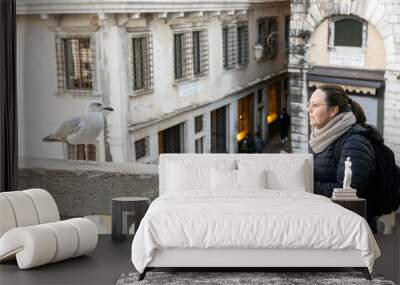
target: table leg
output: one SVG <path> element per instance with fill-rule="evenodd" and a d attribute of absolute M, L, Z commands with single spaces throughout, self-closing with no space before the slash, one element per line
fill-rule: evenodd
<path fill-rule="evenodd" d="M 149 206 L 149 204 L 147 203 L 141 203 L 135 207 L 135 235 L 137 231 L 140 223 L 144 216 Z"/>
<path fill-rule="evenodd" d="M 121 241 L 122 239 L 122 207 L 121 203 L 117 203 L 113 201 L 112 204 L 112 241 Z"/>

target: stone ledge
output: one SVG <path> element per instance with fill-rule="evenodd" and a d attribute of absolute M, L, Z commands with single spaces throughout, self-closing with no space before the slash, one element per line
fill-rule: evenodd
<path fill-rule="evenodd" d="M 21 190 L 33 188 L 43 188 L 50 192 L 57 204 L 61 216 L 78 217 L 90 215 L 111 215 L 111 199 L 115 197 L 134 196 L 148 197 L 153 200 L 158 196 L 158 175 L 144 175 L 128 173 L 114 172 L 108 172 L 93 170 L 68 170 L 37 168 L 20 168 L 18 171 L 18 189 Z"/>
<path fill-rule="evenodd" d="M 149 164 L 129 163 L 98 162 L 73 161 L 73 160 L 48 159 L 38 158 L 29 158 L 25 157 L 23 158 L 19 158 L 18 165 L 19 169 L 30 168 L 38 168 L 50 170 L 63 170 L 76 172 L 89 171 L 98 171 L 110 173 L 142 174 L 158 175 L 158 165 Z"/>

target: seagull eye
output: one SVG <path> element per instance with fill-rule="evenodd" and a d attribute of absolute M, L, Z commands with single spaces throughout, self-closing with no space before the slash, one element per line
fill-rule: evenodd
<path fill-rule="evenodd" d="M 97 103 L 97 106 L 101 106 L 101 103 Z"/>

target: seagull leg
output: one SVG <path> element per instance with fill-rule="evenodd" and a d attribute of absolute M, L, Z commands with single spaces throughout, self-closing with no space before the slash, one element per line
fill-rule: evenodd
<path fill-rule="evenodd" d="M 85 156 L 86 164 L 90 163 L 89 162 L 88 157 L 88 146 L 89 145 L 85 144 Z"/>

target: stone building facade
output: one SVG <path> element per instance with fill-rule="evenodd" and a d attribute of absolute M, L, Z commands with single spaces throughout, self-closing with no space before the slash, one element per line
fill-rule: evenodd
<path fill-rule="evenodd" d="M 342 85 L 352 97 L 362 105 L 367 114 L 367 122 L 377 127 L 383 134 L 386 143 L 395 152 L 397 161 L 400 160 L 400 9 L 400 2 L 396 0 L 337 0 L 333 1 L 317 0 L 291 0 L 290 40 L 289 68 L 290 78 L 290 107 L 292 115 L 292 147 L 295 152 L 307 152 L 309 135 L 308 116 L 306 110 L 306 105 L 312 90 L 320 84 L 333 83 Z"/>
<path fill-rule="evenodd" d="M 266 139 L 276 133 L 277 114 L 287 101 L 287 29 L 290 12 L 289 1 L 266 0 L 262 1 L 200 1 L 124 1 L 113 0 L 95 1 L 75 1 L 19 0 L 17 4 L 17 54 L 20 157 L 58 159 L 82 159 L 86 154 L 84 149 L 63 144 L 43 142 L 42 138 L 55 130 L 63 121 L 83 113 L 85 105 L 92 100 L 97 100 L 113 107 L 114 111 L 107 116 L 105 132 L 99 138 L 97 144 L 88 150 L 87 156 L 100 162 L 109 161 L 123 163 L 156 163 L 159 153 L 166 152 L 238 152 L 238 141 L 248 132 L 253 133 L 258 132 Z M 260 45 L 262 49 L 261 57 L 255 58 Z"/>

